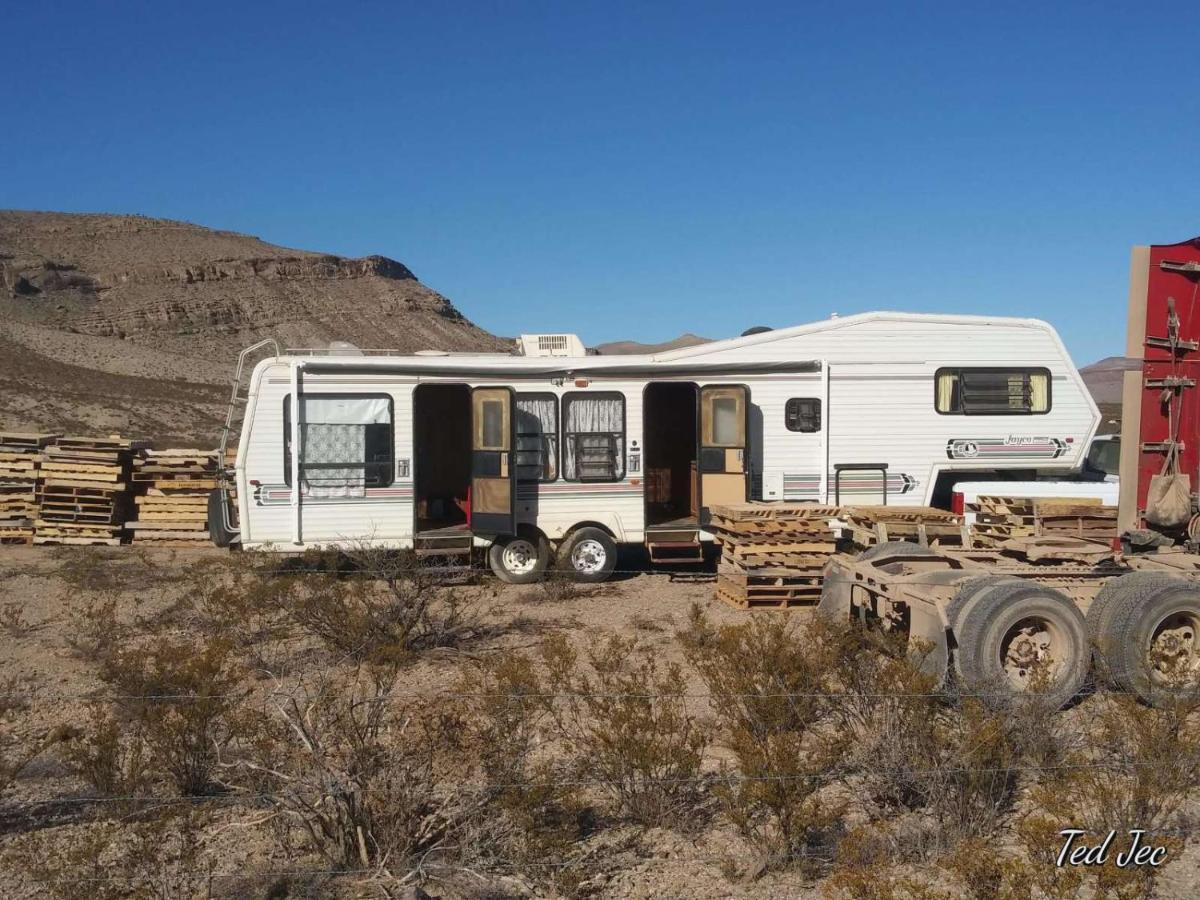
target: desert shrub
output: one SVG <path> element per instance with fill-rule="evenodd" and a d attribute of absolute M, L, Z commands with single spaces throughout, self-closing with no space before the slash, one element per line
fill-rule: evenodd
<path fill-rule="evenodd" d="M 552 708 L 558 735 L 571 758 L 571 767 L 579 779 L 594 781 L 597 789 L 611 795 L 624 815 L 643 825 L 680 825 L 702 800 L 700 772 L 709 737 L 709 724 L 688 711 L 684 674 L 677 664 L 661 665 L 653 654 L 638 653 L 637 643 L 614 635 L 587 650 L 587 667 L 582 666 L 577 653 L 562 635 L 553 635 L 542 644 L 549 683 L 560 693 Z"/>
<path fill-rule="evenodd" d="M 1062 766 L 1047 771 L 1032 792 L 1036 810 L 1021 823 L 1019 835 L 1032 854 L 1039 851 L 1048 835 L 1053 835 L 1052 847 L 1055 855 L 1062 844 L 1061 828 L 1083 829 L 1079 842 L 1096 845 L 1112 830 L 1116 831 L 1116 847 L 1107 864 L 1096 872 L 1096 892 L 1103 896 L 1150 896 L 1160 869 L 1151 866 L 1115 867 L 1116 851 L 1128 845 L 1131 829 L 1146 829 L 1149 841 L 1168 847 L 1169 858 L 1183 848 L 1181 836 L 1192 823 L 1189 805 L 1200 779 L 1200 698 L 1193 696 L 1161 697 L 1157 706 L 1146 706 L 1128 694 L 1102 694 L 1093 699 L 1094 707 L 1075 746 L 1067 753 Z"/>
<path fill-rule="evenodd" d="M 19 639 L 25 637 L 34 630 L 34 626 L 27 621 L 24 616 L 24 606 L 18 602 L 9 602 L 0 607 L 0 629 L 10 637 Z"/>
<path fill-rule="evenodd" d="M 544 863 L 563 863 L 592 826 L 592 817 L 578 786 L 571 781 L 569 767 L 550 747 L 553 728 L 553 688 L 530 657 L 516 652 L 506 653 L 463 678 L 459 686 L 463 701 L 461 720 L 467 753 L 479 771 L 479 814 L 469 818 L 462 837 L 464 863 L 474 868 L 517 871 L 556 893 L 568 894 L 582 876 L 579 867 Z"/>
<path fill-rule="evenodd" d="M 109 797 L 134 797 L 146 786 L 148 775 L 145 756 L 145 745 L 136 723 L 123 723 L 100 704 L 92 707 L 89 724 L 82 728 L 80 734 L 65 747 L 64 754 L 67 763 L 99 795 Z"/>
<path fill-rule="evenodd" d="M 278 814 L 276 836 L 285 849 L 293 851 L 298 843 L 336 868 L 373 869 L 387 865 L 392 872 L 442 848 L 452 825 L 462 817 L 456 792 L 440 790 L 457 743 L 456 731 L 436 706 L 398 705 L 391 698 L 398 670 L 394 667 L 361 667 L 346 682 L 326 678 L 302 683 L 275 707 L 273 719 L 262 723 L 253 756 L 242 763 L 271 795 L 270 802 Z"/>
<path fill-rule="evenodd" d="M 132 733 L 145 745 L 143 752 L 148 769 L 167 775 L 183 795 L 202 795 L 213 790 L 212 777 L 223 749 L 240 733 L 238 706 L 245 693 L 239 689 L 242 673 L 235 662 L 229 644 L 218 640 L 199 645 L 160 640 L 146 648 L 126 647 L 106 659 L 101 675 L 117 695 L 113 705 L 119 717 L 133 724 Z"/>
<path fill-rule="evenodd" d="M 213 864 L 201 855 L 199 813 L 194 810 L 161 810 L 132 824 L 101 823 L 73 833 L 68 840 L 53 840 L 54 834 L 9 847 L 2 861 L 12 871 L 19 871 L 40 890 L 38 896 L 61 900 L 112 900 L 127 898 L 142 900 L 177 900 L 208 895 Z"/>
<path fill-rule="evenodd" d="M 107 592 L 99 596 L 87 595 L 75 598 L 74 603 L 67 616 L 66 643 L 79 657 L 92 662 L 102 661 L 115 652 L 127 635 L 129 630 L 126 625 L 119 620 L 117 615 L 118 597 L 115 593 Z"/>
<path fill-rule="evenodd" d="M 293 580 L 285 602 L 295 623 L 321 640 L 330 649 L 346 659 L 377 664 L 409 660 L 414 653 L 435 648 L 456 646 L 481 634 L 481 625 L 471 595 L 457 589 L 440 587 L 418 566 L 377 570 L 378 577 L 341 578 L 328 575 L 312 575 Z"/>
<path fill-rule="evenodd" d="M 554 566 L 547 569 L 542 580 L 537 583 L 533 590 L 534 596 L 540 601 L 551 603 L 560 603 L 574 599 L 582 594 L 581 585 L 573 579 L 570 573 Z"/>
<path fill-rule="evenodd" d="M 831 709 L 827 678 L 831 669 L 830 646 L 799 629 L 786 617 L 757 618 L 740 625 L 713 627 L 697 608 L 693 608 L 689 627 L 678 635 L 690 665 L 697 671 L 709 689 L 719 733 L 737 763 L 737 772 L 728 772 L 716 791 L 727 816 L 748 841 L 765 852 L 759 867 L 811 861 L 841 817 L 841 805 L 823 799 L 819 792 L 840 766 L 845 751 L 845 736 L 822 726 Z"/>

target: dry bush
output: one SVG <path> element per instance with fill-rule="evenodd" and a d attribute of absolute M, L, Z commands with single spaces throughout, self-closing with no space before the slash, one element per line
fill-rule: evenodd
<path fill-rule="evenodd" d="M 89 725 L 82 729 L 78 737 L 67 745 L 64 752 L 65 761 L 98 795 L 108 797 L 135 797 L 147 786 L 149 775 L 145 756 L 146 748 L 136 723 L 124 723 L 98 704 L 92 708 Z"/>
<path fill-rule="evenodd" d="M 9 602 L 0 607 L 0 629 L 10 637 L 17 639 L 23 638 L 32 632 L 36 626 L 31 625 L 24 617 L 24 606 L 18 602 Z"/>
<path fill-rule="evenodd" d="M 553 687 L 530 658 L 520 653 L 507 653 L 460 681 L 462 731 L 468 756 L 480 776 L 479 813 L 466 822 L 461 842 L 463 862 L 473 868 L 513 871 L 558 894 L 568 895 L 582 877 L 581 868 L 564 864 L 593 826 L 591 811 L 582 799 L 580 788 L 571 782 L 568 765 L 552 750 L 553 720 Z"/>
<path fill-rule="evenodd" d="M 675 826 L 695 820 L 692 814 L 702 802 L 700 771 L 704 752 L 710 741 L 709 724 L 687 711 L 686 680 L 677 664 L 661 665 L 653 654 L 637 653 L 637 643 L 614 635 L 587 651 L 588 672 L 567 640 L 559 634 L 545 640 L 542 651 L 549 682 L 561 693 L 553 706 L 554 722 L 577 777 L 596 782 L 597 789 L 609 794 L 617 803 L 622 813 L 644 826 Z"/>
<path fill-rule="evenodd" d="M 276 836 L 285 849 L 293 852 L 298 846 L 319 854 L 332 867 L 354 869 L 386 868 L 394 874 L 405 867 L 416 867 L 423 858 L 445 848 L 448 833 L 463 814 L 457 793 L 441 791 L 457 741 L 452 717 L 444 717 L 436 707 L 398 706 L 391 697 L 398 671 L 396 667 L 358 668 L 347 683 L 327 678 L 301 684 L 288 696 L 279 698 L 269 719 L 262 722 L 252 757 L 242 763 L 259 788 L 273 794 L 269 802 L 276 812 Z"/>
<path fill-rule="evenodd" d="M 67 840 L 53 833 L 9 849 L 2 860 L 12 871 L 19 871 L 39 888 L 39 896 L 60 900 L 116 900 L 130 897 L 139 900 L 182 900 L 209 895 L 212 861 L 201 858 L 198 812 L 186 809 L 181 815 L 167 810 L 134 823 L 103 824 L 70 834 Z"/>
<path fill-rule="evenodd" d="M 128 647 L 111 655 L 104 664 L 101 676 L 118 695 L 113 704 L 120 718 L 134 724 L 130 732 L 146 746 L 142 752 L 149 770 L 168 775 L 183 796 L 203 795 L 214 790 L 213 777 L 222 749 L 237 737 L 242 726 L 237 710 L 246 693 L 239 689 L 242 674 L 233 657 L 229 644 L 218 640 L 199 645 L 162 640 L 146 648 Z"/>
<path fill-rule="evenodd" d="M 436 648 L 457 646 L 484 633 L 471 596 L 458 589 L 438 587 L 424 570 L 417 566 L 377 571 L 378 577 L 339 578 L 328 574 L 293 580 L 285 602 L 293 620 L 341 656 L 355 661 L 379 664 L 406 661 L 415 653 Z"/>
<path fill-rule="evenodd" d="M 1065 839 L 1058 833 L 1065 828 L 1078 828 L 1086 832 L 1076 842 L 1096 845 L 1112 830 L 1116 830 L 1115 847 L 1107 864 L 1096 872 L 1096 889 L 1099 896 L 1151 896 L 1160 869 L 1148 865 L 1118 869 L 1115 865 L 1116 852 L 1128 846 L 1131 829 L 1146 829 L 1146 841 L 1168 847 L 1168 858 L 1176 857 L 1183 846 L 1182 835 L 1195 824 L 1189 805 L 1200 782 L 1200 697 L 1189 695 L 1160 698 L 1157 707 L 1146 706 L 1127 694 L 1102 694 L 1093 699 L 1094 708 L 1075 747 L 1067 754 L 1062 767 L 1048 771 L 1031 793 L 1038 809 L 1021 823 L 1020 837 L 1032 854 L 1043 848 L 1048 836 L 1053 836 L 1052 850 L 1055 856 Z"/>
<path fill-rule="evenodd" d="M 65 638 L 68 645 L 79 656 L 87 661 L 96 662 L 102 661 L 115 652 L 128 635 L 129 629 L 117 617 L 118 597 L 115 593 L 105 593 L 100 596 L 89 596 L 77 599 L 78 605 L 72 607 L 68 613 Z"/>
<path fill-rule="evenodd" d="M 534 596 L 541 601 L 551 603 L 562 603 L 579 597 L 583 592 L 580 584 L 576 582 L 570 573 L 559 568 L 552 566 L 547 569 L 542 580 L 537 583 L 534 590 Z"/>
<path fill-rule="evenodd" d="M 845 736 L 822 726 L 830 711 L 827 682 L 831 666 L 830 646 L 797 628 L 788 617 L 755 618 L 743 624 L 714 628 L 695 606 L 687 629 L 678 635 L 688 660 L 710 690 L 720 735 L 737 762 L 737 773 L 730 773 L 718 790 L 726 815 L 748 841 L 765 852 L 759 868 L 812 860 L 824 848 L 841 815 L 841 805 L 824 801 L 818 793 L 840 766 L 846 750 Z"/>
<path fill-rule="evenodd" d="M 122 564 L 124 557 L 123 551 L 115 548 L 92 546 L 60 546 L 52 549 L 51 555 L 59 564 L 53 572 L 76 592 L 113 591 L 124 587 L 126 572 Z"/>

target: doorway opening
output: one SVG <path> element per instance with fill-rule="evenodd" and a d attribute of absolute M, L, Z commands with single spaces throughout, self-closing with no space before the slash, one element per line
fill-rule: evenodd
<path fill-rule="evenodd" d="M 698 522 L 699 508 L 697 469 L 697 385 L 685 382 L 656 382 L 647 385 L 644 395 L 645 516 L 647 526 L 679 526 L 694 525 Z"/>
<path fill-rule="evenodd" d="M 414 485 L 415 532 L 419 534 L 439 530 L 466 531 L 468 527 L 468 500 L 471 481 L 471 395 L 468 386 L 460 384 L 427 384 L 416 387 L 413 397 Z"/>

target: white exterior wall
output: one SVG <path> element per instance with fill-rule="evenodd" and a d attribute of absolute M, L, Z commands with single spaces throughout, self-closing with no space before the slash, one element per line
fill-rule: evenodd
<path fill-rule="evenodd" d="M 697 348 L 696 360 L 734 359 L 749 362 L 797 358 L 824 359 L 828 377 L 829 401 L 823 405 L 823 428 L 829 442 L 826 491 L 819 489 L 820 468 L 796 470 L 794 445 L 814 437 L 786 431 L 781 400 L 763 408 L 764 469 L 785 468 L 785 498 L 791 500 L 835 501 L 834 466 L 839 463 L 888 463 L 888 504 L 927 505 L 939 471 L 990 471 L 998 468 L 1071 470 L 1079 467 L 1099 420 L 1098 412 L 1057 334 L 1046 324 L 1029 320 L 989 320 L 964 317 L 958 322 L 929 317 L 873 314 L 761 335 L 753 344 L 723 348 L 720 343 Z M 937 414 L 934 405 L 934 376 L 944 366 L 1039 366 L 1051 370 L 1051 410 L 1045 415 L 966 416 Z M 843 475 L 841 502 L 875 503 L 883 501 L 879 472 Z M 950 441 L 970 441 L 978 450 L 974 457 L 960 444 L 950 459 Z M 754 396 L 778 397 L 755 388 Z"/>
<path fill-rule="evenodd" d="M 784 500 L 834 503 L 837 463 L 888 463 L 888 504 L 927 505 L 940 470 L 1077 469 L 1100 417 L 1057 334 L 1046 324 L 1029 320 L 887 314 L 866 314 L 665 353 L 652 358 L 624 358 L 653 369 L 655 363 L 756 363 L 823 360 L 820 373 L 677 377 L 653 380 L 746 384 L 751 396 L 751 456 L 756 496 L 765 483 L 782 483 Z M 620 483 L 583 484 L 561 480 L 518 489 L 517 518 L 556 540 L 581 522 L 602 523 L 621 541 L 640 542 L 644 536 L 642 472 L 629 472 L 630 449 L 643 447 L 642 402 L 646 379 L 606 379 L 601 371 L 590 372 L 588 389 L 522 375 L 520 357 L 488 357 L 479 364 L 512 368 L 512 378 L 419 377 L 386 372 L 305 374 L 305 392 L 386 393 L 394 398 L 395 458 L 409 461 L 408 476 L 358 499 L 302 499 L 302 546 L 292 544 L 292 510 L 283 470 L 283 398 L 291 391 L 288 360 L 261 362 L 253 374 L 238 461 L 240 518 L 244 546 L 301 549 L 307 545 L 366 539 L 393 546 L 411 546 L 413 522 L 412 469 L 412 390 L 422 381 L 510 386 L 521 392 L 621 391 L 626 397 L 626 474 Z M 934 375 L 941 366 L 1039 366 L 1051 371 L 1051 410 L 1045 415 L 981 416 L 940 415 L 934 409 Z M 786 430 L 783 407 L 792 396 L 822 398 L 822 431 L 812 435 Z M 843 473 L 842 503 L 882 502 L 880 472 Z M 575 361 L 595 365 L 596 356 Z"/>

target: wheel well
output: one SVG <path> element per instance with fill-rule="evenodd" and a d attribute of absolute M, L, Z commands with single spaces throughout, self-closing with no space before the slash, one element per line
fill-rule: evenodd
<path fill-rule="evenodd" d="M 587 527 L 596 528 L 606 533 L 616 542 L 616 537 L 611 528 L 602 523 L 594 521 L 585 521 L 574 524 L 564 534 L 561 543 L 567 542 L 575 532 Z"/>
<path fill-rule="evenodd" d="M 535 542 L 548 539 L 544 532 L 534 525 L 527 523 L 523 523 L 516 526 L 517 536 L 524 537 L 534 540 Z"/>

